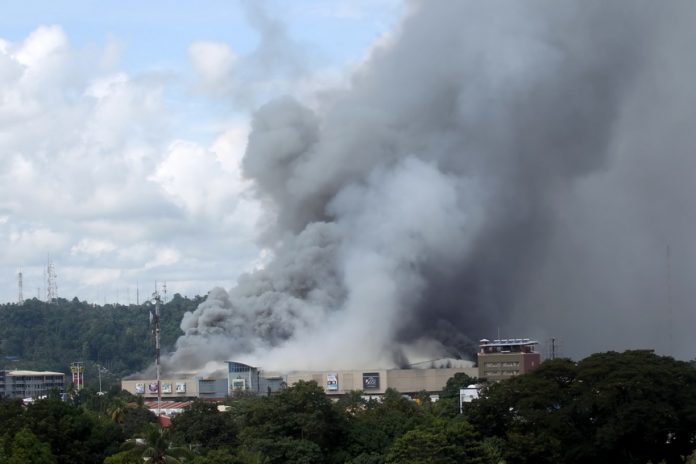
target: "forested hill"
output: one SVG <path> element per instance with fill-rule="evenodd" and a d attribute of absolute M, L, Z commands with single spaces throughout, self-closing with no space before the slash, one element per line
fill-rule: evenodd
<path fill-rule="evenodd" d="M 69 373 L 70 362 L 81 361 L 87 363 L 86 380 L 94 379 L 97 363 L 109 370 L 105 375 L 111 380 L 141 370 L 154 360 L 154 339 L 150 325 L 150 303 L 139 305 L 94 305 L 75 299 L 71 300 L 59 299 L 51 304 L 34 299 L 25 301 L 22 305 L 14 304 L 0 304 L 0 368 L 10 368 L 50 370 Z M 205 298 L 201 297 L 190 299 L 177 294 L 161 308 L 161 341 L 163 354 L 172 349 L 181 332 L 179 326 L 184 313 L 195 309 Z"/>

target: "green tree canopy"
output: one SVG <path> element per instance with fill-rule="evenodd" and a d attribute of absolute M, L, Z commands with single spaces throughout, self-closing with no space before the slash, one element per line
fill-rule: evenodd
<path fill-rule="evenodd" d="M 386 455 L 386 464 L 486 464 L 486 454 L 476 433 L 471 425 L 462 418 L 458 418 L 453 420 L 435 419 L 429 424 L 418 426 L 396 439 Z"/>
<path fill-rule="evenodd" d="M 690 364 L 645 351 L 627 351 L 623 353 L 612 352 L 595 354 L 577 363 L 564 359 L 548 361 L 533 373 L 490 385 L 484 390 L 482 399 L 475 401 L 467 411 L 470 420 L 483 434 L 504 439 L 506 460 L 510 463 L 558 463 L 615 462 L 643 464 L 650 462 L 678 463 L 693 450 L 696 433 L 696 370 Z"/>
<path fill-rule="evenodd" d="M 218 411 L 216 404 L 199 400 L 194 402 L 182 413 L 173 418 L 171 430 L 173 440 L 183 445 L 199 446 L 210 449 L 236 446 L 237 426 L 235 419 L 231 413 Z"/>

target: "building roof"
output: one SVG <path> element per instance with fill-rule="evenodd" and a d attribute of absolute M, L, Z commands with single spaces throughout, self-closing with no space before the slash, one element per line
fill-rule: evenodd
<path fill-rule="evenodd" d="M 192 401 L 182 401 L 184 402 L 176 401 L 168 401 L 164 400 L 160 402 L 159 409 L 182 409 L 191 405 Z M 144 404 L 149 409 L 157 409 L 158 406 L 157 401 L 145 401 Z"/>
<path fill-rule="evenodd" d="M 5 375 L 12 376 L 65 376 L 65 374 L 61 372 L 41 371 L 17 370 L 7 371 Z"/>
<path fill-rule="evenodd" d="M 485 339 L 480 340 L 480 345 L 489 347 L 494 346 L 509 346 L 513 345 L 522 346 L 536 345 L 540 342 L 526 338 L 523 339 L 496 339 L 492 341 Z"/>

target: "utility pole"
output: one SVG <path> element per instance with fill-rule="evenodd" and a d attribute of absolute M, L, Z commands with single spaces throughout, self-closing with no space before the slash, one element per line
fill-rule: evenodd
<path fill-rule="evenodd" d="M 154 324 L 155 345 L 156 353 L 156 370 L 157 392 L 157 416 L 159 421 L 161 406 L 161 377 L 160 354 L 160 312 L 161 300 L 159 294 L 155 286 L 155 291 L 153 294 L 152 303 L 155 305 L 154 314 L 151 313 L 151 317 Z"/>
<path fill-rule="evenodd" d="M 102 388 L 102 380 L 101 375 L 107 371 L 107 369 L 102 367 L 100 364 L 97 364 L 98 372 L 99 386 L 99 390 L 98 395 L 103 395 Z"/>

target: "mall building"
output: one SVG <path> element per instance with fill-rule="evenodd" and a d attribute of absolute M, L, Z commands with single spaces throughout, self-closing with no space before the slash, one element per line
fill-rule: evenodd
<path fill-rule="evenodd" d="M 455 360 L 461 367 L 436 367 L 401 369 L 325 370 L 317 371 L 297 371 L 286 373 L 264 371 L 260 368 L 233 361 L 228 361 L 227 377 L 209 378 L 199 377 L 194 374 L 181 375 L 163 378 L 160 382 L 161 388 L 161 398 L 168 400 L 187 398 L 221 399 L 238 394 L 265 395 L 301 381 L 315 381 L 330 396 L 341 396 L 353 391 L 362 391 L 365 396 L 381 396 L 389 387 L 409 396 L 424 391 L 435 394 L 443 390 L 448 379 L 459 373 L 464 373 L 472 377 L 477 377 L 479 371 L 471 363 Z M 157 381 L 152 379 L 132 379 L 122 381 L 122 388 L 130 393 L 149 399 L 156 398 L 158 394 Z M 452 362 L 446 362 L 442 366 L 450 366 Z M 429 366 L 436 365 L 432 361 Z"/>

